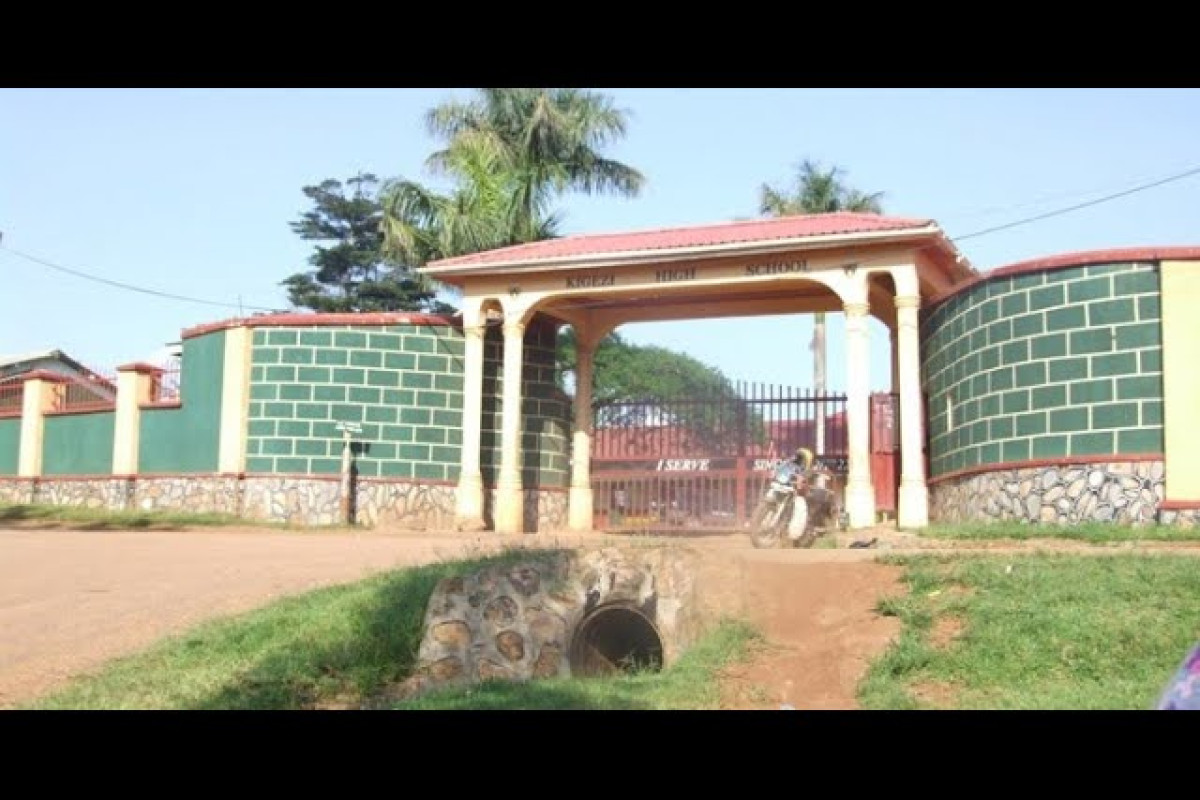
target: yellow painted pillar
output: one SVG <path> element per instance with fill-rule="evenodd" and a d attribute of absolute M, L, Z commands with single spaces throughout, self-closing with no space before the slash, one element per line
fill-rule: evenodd
<path fill-rule="evenodd" d="M 1160 264 L 1163 407 L 1163 429 L 1165 472 L 1165 500 L 1190 504 L 1200 502 L 1200 457 L 1195 446 L 1200 439 L 1200 416 L 1197 412 L 1197 399 L 1200 395 L 1200 321 L 1197 317 L 1197 309 L 1200 305 L 1200 261 L 1164 261 Z"/>
<path fill-rule="evenodd" d="M 869 380 L 870 353 L 869 348 L 868 305 L 864 302 L 845 302 L 844 306 L 846 330 L 847 378 L 847 419 L 849 460 L 846 493 L 846 506 L 850 528 L 871 527 L 875 522 L 875 500 L 870 468 L 869 431 L 870 421 Z"/>
<path fill-rule="evenodd" d="M 114 425 L 113 460 L 113 475 L 135 475 L 138 471 L 140 432 L 140 406 L 151 401 L 154 381 L 157 374 L 161 374 L 162 370 L 149 364 L 135 363 L 118 367 L 117 390 Z"/>
<path fill-rule="evenodd" d="M 484 365 L 484 341 L 486 329 L 483 324 L 470 325 L 464 324 L 464 376 L 462 434 L 459 480 L 456 491 L 456 526 L 461 530 L 479 531 L 483 529 L 484 491 L 481 470 L 481 444 L 482 400 Z"/>
<path fill-rule="evenodd" d="M 524 531 L 523 493 L 521 476 L 522 446 L 522 380 L 525 322 L 506 321 L 504 325 L 504 341 L 500 467 L 497 482 L 494 522 L 495 531 L 499 533 L 519 533 Z"/>
<path fill-rule="evenodd" d="M 42 473 L 44 446 L 44 424 L 45 412 L 52 409 L 57 385 L 64 381 L 48 373 L 40 372 L 25 380 L 24 385 L 18 461 L 18 477 L 39 477 Z"/>
<path fill-rule="evenodd" d="M 897 363 L 899 402 L 901 462 L 901 477 L 898 500 L 899 504 L 897 519 L 900 528 L 919 528 L 928 525 L 928 494 L 923 453 L 923 413 L 921 392 L 918 318 L 921 301 L 919 295 L 896 296 L 897 322 L 896 342 L 898 354 Z"/>
<path fill-rule="evenodd" d="M 218 461 L 218 471 L 227 474 L 241 474 L 245 469 L 247 444 L 251 366 L 252 329 L 248 327 L 236 327 L 226 330 L 225 339 Z"/>
<path fill-rule="evenodd" d="M 574 406 L 574 429 L 572 447 L 572 467 L 569 494 L 569 528 L 575 531 L 590 531 L 593 527 L 593 493 L 590 477 L 590 465 L 593 416 L 592 412 L 593 372 L 595 342 L 577 329 L 577 357 Z"/>

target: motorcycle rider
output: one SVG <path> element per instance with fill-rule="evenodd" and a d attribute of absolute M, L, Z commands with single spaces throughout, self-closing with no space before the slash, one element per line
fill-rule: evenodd
<path fill-rule="evenodd" d="M 794 543 L 799 542 L 807 527 L 809 512 L 806 483 L 809 479 L 809 475 L 814 455 L 811 449 L 801 447 L 796 450 L 793 458 L 779 465 L 771 481 L 779 486 L 775 491 L 782 492 L 795 491 L 792 515 L 788 525 L 788 538 Z"/>

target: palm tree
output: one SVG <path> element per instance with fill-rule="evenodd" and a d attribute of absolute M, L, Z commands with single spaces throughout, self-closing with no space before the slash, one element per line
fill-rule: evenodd
<path fill-rule="evenodd" d="M 625 134 L 627 113 L 616 108 L 605 95 L 578 89 L 504 89 L 478 89 L 478 97 L 468 102 L 450 102 L 433 108 L 425 118 L 430 133 L 445 140 L 446 146 L 428 158 L 428 167 L 436 174 L 452 178 L 454 187 L 448 194 L 438 194 L 412 181 L 396 180 L 384 188 L 384 228 L 387 249 L 416 263 L 557 236 L 558 216 L 550 207 L 555 199 L 568 191 L 603 192 L 636 197 L 645 179 L 636 169 L 602 155 L 602 149 Z"/>
<path fill-rule="evenodd" d="M 799 165 L 795 188 L 780 190 L 764 183 L 760 190 L 760 213 L 771 216 L 784 216 L 798 214 L 817 214 L 843 211 L 850 212 L 882 213 L 882 192 L 867 194 L 847 186 L 842 180 L 843 170 L 836 165 L 824 171 L 818 163 L 806 159 Z M 814 353 L 814 390 L 819 398 L 826 391 L 826 369 L 825 314 L 819 311 L 814 317 L 814 331 L 812 345 Z M 816 448 L 820 454 L 824 449 L 824 414 L 822 404 L 817 406 Z"/>
<path fill-rule="evenodd" d="M 626 134 L 628 112 L 615 108 L 611 98 L 592 91 L 569 88 L 479 88 L 477 97 L 467 103 L 449 102 L 433 108 L 425 118 L 430 133 L 448 141 L 448 146 L 429 157 L 428 164 L 436 172 L 454 172 L 462 157 L 462 151 L 472 151 L 504 173 L 509 191 L 506 222 L 514 243 L 537 240 L 541 219 L 547 215 L 550 203 L 563 193 L 576 190 L 587 194 L 612 193 L 627 197 L 636 197 L 645 181 L 641 173 L 626 164 L 603 157 L 601 150 Z"/>
<path fill-rule="evenodd" d="M 835 166 L 823 171 L 819 163 L 806 159 L 799 165 L 795 187 L 791 190 L 780 190 L 764 183 L 760 190 L 760 212 L 765 215 L 778 216 L 827 213 L 843 211 L 848 212 L 883 213 L 880 200 L 885 194 L 881 192 L 866 194 L 843 184 L 844 169 Z"/>
<path fill-rule="evenodd" d="M 441 194 L 415 181 L 398 178 L 387 182 L 382 193 L 384 246 L 389 253 L 419 265 L 438 258 L 447 258 L 518 243 L 511 235 L 507 222 L 508 209 L 514 181 L 498 167 L 495 158 L 482 151 L 467 148 L 455 149 L 445 168 L 458 179 L 448 193 Z M 545 215 L 538 218 L 531 232 L 534 239 L 552 238 L 557 235 L 557 218 L 553 215 Z"/>

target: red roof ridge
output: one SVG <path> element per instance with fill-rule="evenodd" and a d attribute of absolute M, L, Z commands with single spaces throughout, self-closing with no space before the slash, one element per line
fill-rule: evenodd
<path fill-rule="evenodd" d="M 493 262 L 528 251 L 558 251 L 529 257 L 550 259 L 567 255 L 586 255 L 590 253 L 565 253 L 562 249 L 571 250 L 571 245 L 582 243 L 599 243 L 623 239 L 651 239 L 655 237 L 709 231 L 728 231 L 754 227 L 758 229 L 789 226 L 799 222 L 821 220 L 853 222 L 873 221 L 888 230 L 924 227 L 935 223 L 933 219 L 881 215 L 876 213 L 839 211 L 816 214 L 805 214 L 776 217 L 761 217 L 712 223 L 593 233 L 580 233 L 556 238 L 523 243 L 431 261 L 426 267 L 455 266 Z M 671 249 L 672 245 L 631 242 L 627 248 L 594 252 L 619 252 L 645 250 Z M 857 231 L 820 231 L 807 234 L 784 235 L 780 237 L 799 239 Z M 676 247 L 700 247 L 712 244 L 739 243 L 744 240 L 727 239 L 719 242 L 697 242 Z M 771 241 L 764 237 L 758 237 L 744 242 Z"/>
<path fill-rule="evenodd" d="M 929 224 L 933 220 L 885 215 L 868 212 L 856 212 L 839 211 L 809 214 L 800 214 L 732 220 L 724 222 L 701 223 L 593 233 L 580 233 L 559 237 L 558 240 L 595 239 L 656 234 L 751 225 L 779 224 L 801 220 L 824 218 L 845 218 L 857 220 L 872 218 L 898 223 Z M 508 247 L 518 247 L 539 242 L 528 242 Z"/>

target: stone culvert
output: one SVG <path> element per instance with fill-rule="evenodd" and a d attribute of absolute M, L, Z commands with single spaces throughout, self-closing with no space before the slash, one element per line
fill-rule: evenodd
<path fill-rule="evenodd" d="M 526 681 L 530 679 L 602 674 L 632 666 L 651 669 L 671 663 L 693 640 L 700 624 L 691 558 L 683 551 L 659 550 L 628 552 L 610 548 L 582 553 L 563 553 L 529 560 L 512 566 L 487 568 L 475 574 L 441 580 L 431 596 L 424 620 L 424 633 L 414 674 L 401 688 L 401 696 L 412 696 L 438 686 L 467 684 L 487 680 Z"/>

